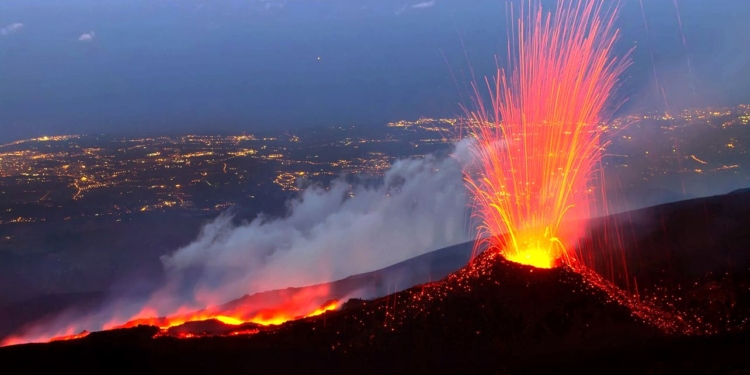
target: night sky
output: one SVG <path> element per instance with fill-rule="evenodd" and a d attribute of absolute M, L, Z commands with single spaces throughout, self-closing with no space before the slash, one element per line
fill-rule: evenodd
<path fill-rule="evenodd" d="M 2 0 L 0 10 L 0 141 L 50 134 L 79 133 L 151 134 L 185 132 L 236 132 L 324 125 L 378 125 L 388 121 L 423 116 L 454 116 L 461 113 L 460 104 L 471 101 L 465 87 L 471 80 L 470 65 L 478 79 L 494 74 L 496 53 L 501 62 L 505 60 L 506 0 L 436 0 L 427 2 L 395 0 Z M 665 108 L 663 99 L 656 100 L 649 49 L 653 51 L 657 76 L 671 109 L 701 105 L 729 105 L 750 100 L 750 2 L 743 0 L 677 0 L 682 16 L 687 49 L 683 45 L 673 0 L 643 0 L 650 34 L 646 33 L 638 0 L 624 0 L 619 23 L 624 32 L 617 53 L 637 47 L 618 98 L 627 100 L 620 113 Z M 687 57 L 692 64 L 693 76 L 689 75 Z"/>

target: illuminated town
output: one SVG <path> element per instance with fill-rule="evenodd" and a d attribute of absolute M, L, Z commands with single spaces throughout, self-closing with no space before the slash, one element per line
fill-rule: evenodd
<path fill-rule="evenodd" d="M 237 205 L 252 207 L 262 210 L 273 202 L 284 201 L 310 183 L 325 184 L 342 175 L 379 177 L 396 159 L 446 151 L 459 138 L 462 120 L 421 118 L 414 121 L 403 120 L 380 127 L 342 127 L 237 135 L 193 135 L 132 139 L 95 135 L 73 135 L 49 136 L 17 141 L 0 146 L 0 182 L 2 198 L 0 224 L 8 224 L 93 218 L 118 221 L 141 212 L 159 212 L 177 210 L 217 213 Z M 607 125 L 611 143 L 607 146 L 603 163 L 606 174 L 617 172 L 619 189 L 624 189 L 641 184 L 679 184 L 672 189 L 702 180 L 750 180 L 750 166 L 746 160 L 750 142 L 750 104 L 732 108 L 709 108 L 686 110 L 676 114 L 645 114 L 622 117 Z"/>

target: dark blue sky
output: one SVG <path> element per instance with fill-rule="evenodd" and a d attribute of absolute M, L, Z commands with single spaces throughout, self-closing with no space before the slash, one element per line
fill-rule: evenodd
<path fill-rule="evenodd" d="M 99 133 L 167 133 L 183 131 L 252 131 L 265 128 L 357 124 L 379 124 L 395 119 L 458 114 L 469 98 L 455 87 L 451 69 L 460 85 L 470 82 L 464 50 L 478 75 L 493 74 L 493 55 L 505 49 L 505 0 L 215 0 L 1 0 L 0 9 L 0 139 L 6 140 L 38 135 L 76 132 Z M 672 0 L 644 0 L 659 78 L 673 107 L 701 104 L 731 104 L 750 100 L 750 0 L 679 0 L 694 76 L 691 81 Z M 622 96 L 630 97 L 626 112 L 655 106 L 648 43 L 637 0 L 625 0 L 620 25 L 623 29 L 622 50 L 638 45 Z M 698 98 L 692 96 L 691 83 L 695 85 Z"/>

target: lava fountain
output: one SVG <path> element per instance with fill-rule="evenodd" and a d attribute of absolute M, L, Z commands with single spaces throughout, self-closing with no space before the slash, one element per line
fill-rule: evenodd
<path fill-rule="evenodd" d="M 573 245 L 583 232 L 582 224 L 571 219 L 589 216 L 596 190 L 603 192 L 603 179 L 596 179 L 602 154 L 605 116 L 611 94 L 619 84 L 619 77 L 629 64 L 629 54 L 620 59 L 612 55 L 612 49 L 619 37 L 619 30 L 614 27 L 618 6 L 605 9 L 602 0 L 558 0 L 554 12 L 544 11 L 539 0 L 529 0 L 522 3 L 519 17 L 515 20 L 509 39 L 507 69 L 499 69 L 495 80 L 485 79 L 490 94 L 488 106 L 481 98 L 478 88 L 474 85 L 476 110 L 468 112 L 467 131 L 477 139 L 473 147 L 476 173 L 466 173 L 466 183 L 474 198 L 474 214 L 479 220 L 477 248 L 497 249 L 509 260 L 542 268 L 551 268 L 561 263 L 574 264 L 580 257 Z"/>

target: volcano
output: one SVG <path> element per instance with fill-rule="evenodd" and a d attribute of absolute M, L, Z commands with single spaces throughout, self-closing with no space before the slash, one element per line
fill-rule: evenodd
<path fill-rule="evenodd" d="M 0 349 L 0 368 L 6 373 L 268 373 L 277 374 L 300 373 L 382 374 L 401 373 L 484 373 L 488 374 L 569 372 L 582 373 L 745 373 L 750 370 L 750 334 L 747 329 L 750 299 L 750 191 L 669 204 L 594 220 L 587 240 L 602 244 L 602 255 L 624 249 L 624 260 L 630 269 L 628 280 L 637 280 L 639 287 L 619 285 L 626 280 L 611 282 L 595 273 L 566 266 L 543 270 L 510 262 L 495 251 L 486 251 L 459 270 L 438 281 L 425 283 L 374 300 L 350 299 L 333 311 L 272 326 L 233 325 L 214 320 L 187 323 L 168 332 L 146 325 L 81 335 L 53 343 L 12 346 Z M 617 245 L 607 241 L 613 224 L 619 224 Z"/>

